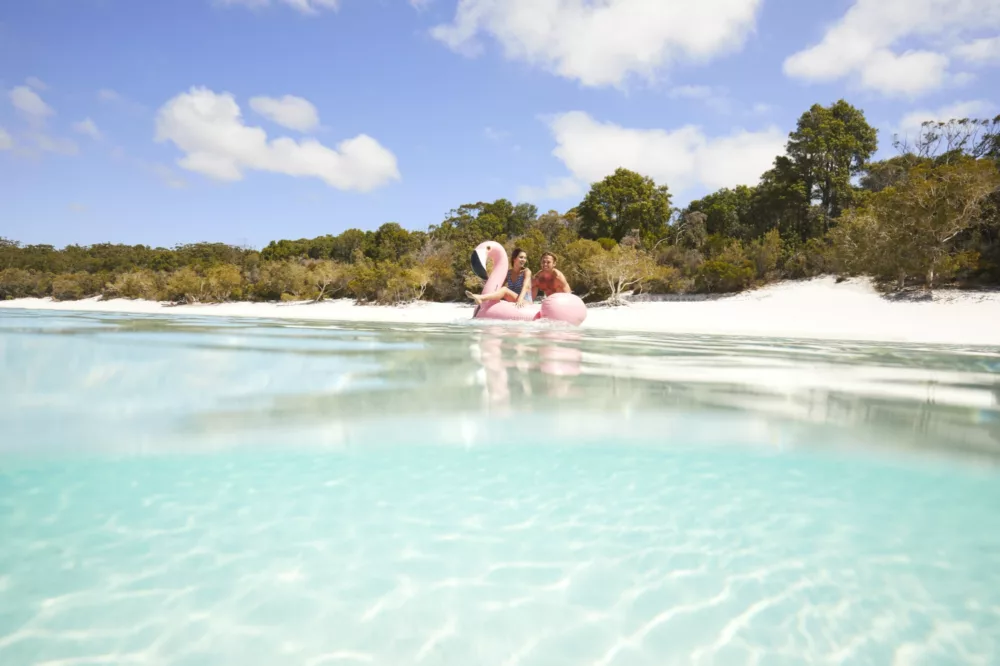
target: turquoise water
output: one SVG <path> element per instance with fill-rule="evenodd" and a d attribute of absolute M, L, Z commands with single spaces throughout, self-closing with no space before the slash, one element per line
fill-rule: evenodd
<path fill-rule="evenodd" d="M 618 336 L 546 327 L 461 324 L 442 326 L 337 325 L 228 319 L 0 311 L 0 664 L 495 664 L 499 665 L 830 664 L 998 664 L 1000 653 L 1000 350 L 642 335 Z"/>

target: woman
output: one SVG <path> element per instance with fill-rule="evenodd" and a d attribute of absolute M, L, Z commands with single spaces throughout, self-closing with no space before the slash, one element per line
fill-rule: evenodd
<path fill-rule="evenodd" d="M 479 304 L 485 301 L 500 300 L 513 301 L 518 308 L 523 307 L 526 302 L 531 302 L 531 271 L 526 267 L 527 259 L 526 253 L 519 248 L 515 248 L 512 254 L 512 265 L 508 272 L 504 285 L 496 291 L 489 294 L 477 295 L 467 290 L 466 295 Z"/>

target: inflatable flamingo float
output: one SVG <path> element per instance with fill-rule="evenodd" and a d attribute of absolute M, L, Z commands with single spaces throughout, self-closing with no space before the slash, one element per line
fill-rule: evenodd
<path fill-rule="evenodd" d="M 540 304 L 527 303 L 520 309 L 512 302 L 503 300 L 482 302 L 476 309 L 473 318 L 525 321 L 540 320 L 560 321 L 579 326 L 587 317 L 587 307 L 578 296 L 568 293 L 555 293 L 547 296 Z M 473 272 L 486 281 L 482 294 L 494 292 L 504 284 L 509 267 L 507 254 L 502 244 L 492 241 L 482 242 L 473 252 L 471 259 Z M 493 271 L 488 274 L 486 270 L 487 260 L 493 260 Z"/>

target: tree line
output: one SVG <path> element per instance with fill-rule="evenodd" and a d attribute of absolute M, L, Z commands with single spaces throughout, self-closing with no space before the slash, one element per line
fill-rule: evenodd
<path fill-rule="evenodd" d="M 800 116 L 784 150 L 756 185 L 721 189 L 678 209 L 667 185 L 622 167 L 595 184 L 570 211 L 539 213 L 535 205 L 501 200 L 463 204 L 425 231 L 410 231 L 391 221 L 374 230 L 353 229 L 309 239 L 273 241 L 260 250 L 208 242 L 166 248 L 108 243 L 84 246 L 25 245 L 0 237 L 0 299 L 38 296 L 69 300 L 95 296 L 182 302 L 313 300 L 347 297 L 359 303 L 395 304 L 420 299 L 438 301 L 465 300 L 464 291 L 482 288 L 468 262 L 473 248 L 487 238 L 526 250 L 534 271 L 543 251 L 554 252 L 575 293 L 590 301 L 621 302 L 627 293 L 733 293 L 777 280 L 824 275 L 871 276 L 883 290 L 942 286 L 975 287 L 1000 285 L 1000 117 L 924 123 L 914 140 L 894 139 L 897 156 L 872 162 L 878 147 L 877 133 L 860 110 L 841 99 L 828 106 L 814 105 Z"/>

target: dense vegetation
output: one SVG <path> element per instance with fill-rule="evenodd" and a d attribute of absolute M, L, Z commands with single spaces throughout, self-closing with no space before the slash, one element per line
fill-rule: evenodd
<path fill-rule="evenodd" d="M 415 299 L 464 300 L 464 290 L 482 285 L 468 265 L 472 248 L 489 238 L 526 249 L 534 270 L 543 250 L 554 251 L 575 292 L 588 300 L 619 301 L 628 290 L 650 293 L 734 292 L 777 279 L 829 275 L 871 275 L 882 288 L 1000 285 L 1000 118 L 925 123 L 915 143 L 893 142 L 899 155 L 883 161 L 870 161 L 877 149 L 877 135 L 860 110 L 841 100 L 829 106 L 814 105 L 800 117 L 785 149 L 756 185 L 722 189 L 677 210 L 667 185 L 623 168 L 596 183 L 573 210 L 540 214 L 533 205 L 502 200 L 464 204 L 426 231 L 410 231 L 390 222 L 371 232 L 354 229 L 310 239 L 273 241 L 260 251 L 217 243 L 187 244 L 170 249 L 108 244 L 58 249 L 48 245 L 26 245 L 0 238 L 0 299 L 47 295 L 63 301 L 96 295 L 189 302 L 236 300 L 293 300 L 349 297 L 361 303 L 398 303 Z"/>

